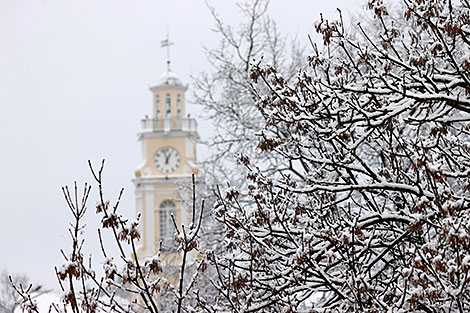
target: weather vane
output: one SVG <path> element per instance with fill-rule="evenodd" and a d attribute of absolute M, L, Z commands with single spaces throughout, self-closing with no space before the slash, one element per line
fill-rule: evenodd
<path fill-rule="evenodd" d="M 166 39 L 161 41 L 161 46 L 162 48 L 165 47 L 167 48 L 167 70 L 170 71 L 170 46 L 175 44 L 172 41 L 171 43 L 169 37 L 169 33 L 167 30 L 167 37 Z"/>

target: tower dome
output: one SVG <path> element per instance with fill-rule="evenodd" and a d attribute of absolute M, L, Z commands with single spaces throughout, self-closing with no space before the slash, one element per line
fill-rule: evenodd
<path fill-rule="evenodd" d="M 175 73 L 170 71 L 169 69 L 161 74 L 155 85 L 150 88 L 151 90 L 172 89 L 181 89 L 186 90 L 186 86 L 183 85 L 179 77 Z"/>
<path fill-rule="evenodd" d="M 183 86 L 180 79 L 179 78 L 176 74 L 168 70 L 161 74 L 161 75 L 159 78 L 157 85 L 157 86 L 161 85 L 170 86 Z"/>

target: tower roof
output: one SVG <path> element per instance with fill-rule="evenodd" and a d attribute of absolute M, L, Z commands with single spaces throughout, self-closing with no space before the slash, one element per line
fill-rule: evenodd
<path fill-rule="evenodd" d="M 151 90 L 172 89 L 177 89 L 186 90 L 188 86 L 184 86 L 181 81 L 179 77 L 174 73 L 169 70 L 167 70 L 161 74 L 156 84 L 150 88 Z"/>

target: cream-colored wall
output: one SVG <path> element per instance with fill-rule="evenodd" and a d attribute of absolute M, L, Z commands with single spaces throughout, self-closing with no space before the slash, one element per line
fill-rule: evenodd
<path fill-rule="evenodd" d="M 141 213 L 141 226 L 142 244 L 139 253 L 150 254 L 155 253 L 157 248 L 156 245 L 160 240 L 160 236 L 159 209 L 162 202 L 168 199 L 174 200 L 176 205 L 176 221 L 178 226 L 182 224 L 183 214 L 181 210 L 181 202 L 178 201 L 179 195 L 177 194 L 178 186 L 173 184 L 166 185 L 161 185 L 150 187 L 152 189 L 142 188 L 138 193 L 138 198 L 142 200 L 137 202 L 137 211 Z"/>
<path fill-rule="evenodd" d="M 177 118 L 177 95 L 180 94 L 181 96 L 181 118 L 184 118 L 186 116 L 185 107 L 185 94 L 184 90 L 173 89 L 169 89 L 165 90 L 161 89 L 163 90 L 158 90 L 154 91 L 152 96 L 153 102 L 153 113 L 152 115 L 155 120 L 156 118 L 156 95 L 158 94 L 160 98 L 160 119 L 164 119 L 167 118 L 166 113 L 166 94 L 170 94 L 171 100 L 171 108 L 172 118 Z"/>
<path fill-rule="evenodd" d="M 142 214 L 140 224 L 141 222 L 142 228 L 142 235 L 143 235 L 141 240 L 143 241 L 142 243 L 144 248 L 147 247 L 147 240 L 146 236 L 147 226 L 145 222 L 147 219 L 148 218 L 146 212 L 146 200 L 145 193 L 143 193 L 142 196 L 142 203 L 141 201 L 142 207 Z"/>

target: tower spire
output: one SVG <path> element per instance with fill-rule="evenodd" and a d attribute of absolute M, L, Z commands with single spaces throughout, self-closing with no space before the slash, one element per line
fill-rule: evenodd
<path fill-rule="evenodd" d="M 166 47 L 167 49 L 167 70 L 170 71 L 170 46 L 175 44 L 172 42 L 170 42 L 169 33 L 167 30 L 167 38 L 161 41 L 161 46 L 162 48 Z"/>

